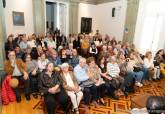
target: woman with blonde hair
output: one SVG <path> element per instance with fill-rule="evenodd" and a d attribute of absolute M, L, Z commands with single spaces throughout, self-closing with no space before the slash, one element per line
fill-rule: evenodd
<path fill-rule="evenodd" d="M 154 62 L 152 57 L 152 53 L 153 52 L 150 51 L 146 52 L 144 60 L 144 65 L 149 71 L 149 75 L 152 75 L 152 71 L 153 73 L 153 78 L 152 76 L 153 80 L 157 80 L 158 79 L 159 81 L 160 70 L 161 69 L 157 66 L 154 67 Z M 151 78 L 150 76 L 149 78 Z"/>

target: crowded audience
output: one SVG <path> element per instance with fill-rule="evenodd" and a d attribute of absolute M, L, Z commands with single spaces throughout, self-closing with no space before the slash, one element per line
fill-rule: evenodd
<path fill-rule="evenodd" d="M 115 37 L 111 37 L 107 35 L 102 36 L 98 29 L 94 35 L 88 34 L 71 34 L 67 37 L 60 33 L 60 31 L 56 31 L 52 33 L 47 32 L 45 37 L 43 34 L 33 34 L 28 36 L 25 34 L 21 34 L 16 37 L 12 34 L 8 36 L 7 42 L 5 44 L 6 60 L 4 64 L 4 69 L 7 74 L 12 76 L 12 78 L 15 78 L 22 82 L 24 86 L 26 100 L 30 100 L 30 95 L 31 93 L 35 99 L 38 92 L 42 92 L 44 95 L 44 102 L 45 102 L 48 114 L 54 114 L 57 100 L 59 101 L 63 108 L 66 114 L 68 113 L 68 95 L 72 103 L 72 111 L 79 114 L 79 105 L 82 99 L 85 108 L 88 112 L 89 107 L 87 106 L 92 102 L 96 108 L 100 105 L 106 106 L 106 102 L 104 101 L 105 95 L 113 99 L 118 100 L 123 95 L 127 96 L 130 92 L 134 92 L 134 86 L 141 87 L 153 81 L 157 81 L 161 80 L 161 75 L 164 75 L 164 73 L 161 69 L 161 65 L 165 63 L 165 55 L 164 50 L 159 50 L 155 55 L 150 51 L 146 52 L 146 54 L 142 56 L 139 51 L 134 44 L 126 42 L 117 41 Z M 14 88 L 15 93 L 17 102 L 21 102 L 21 96 L 19 92 L 19 87 Z"/>

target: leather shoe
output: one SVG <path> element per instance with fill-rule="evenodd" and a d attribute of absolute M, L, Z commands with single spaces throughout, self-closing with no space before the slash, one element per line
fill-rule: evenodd
<path fill-rule="evenodd" d="M 27 101 L 31 100 L 30 99 L 30 95 L 27 95 L 25 96 Z"/>
<path fill-rule="evenodd" d="M 16 97 L 16 99 L 17 103 L 21 102 L 21 97 L 19 96 L 20 97 Z"/>

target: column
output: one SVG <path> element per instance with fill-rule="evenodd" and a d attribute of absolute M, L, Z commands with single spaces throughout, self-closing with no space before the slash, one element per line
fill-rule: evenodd
<path fill-rule="evenodd" d="M 32 0 L 33 2 L 33 11 L 34 25 L 34 32 L 37 33 L 45 33 L 45 0 Z"/>
<path fill-rule="evenodd" d="M 139 6 L 139 1 L 141 0 L 128 0 L 127 3 L 127 10 L 126 17 L 125 28 L 127 28 L 128 32 L 124 32 L 124 36 L 123 40 L 124 42 L 128 42 L 133 43 L 134 39 L 136 25 L 137 19 L 138 10 Z"/>
<path fill-rule="evenodd" d="M 78 33 L 78 25 L 77 27 L 78 23 L 78 6 L 79 8 L 78 4 L 79 6 L 79 0 L 71 0 L 69 4 L 69 34 L 72 33 L 70 34 L 74 33 Z"/>
<path fill-rule="evenodd" d="M 3 68 L 3 63 L 5 59 L 5 51 L 4 46 L 6 39 L 6 32 L 5 23 L 4 10 L 2 2 L 2 0 L 0 2 L 0 70 L 4 69 Z"/>

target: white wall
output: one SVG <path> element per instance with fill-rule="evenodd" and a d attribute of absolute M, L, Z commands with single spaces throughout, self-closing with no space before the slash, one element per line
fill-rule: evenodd
<path fill-rule="evenodd" d="M 122 40 L 123 38 L 124 27 L 126 14 L 127 2 L 126 0 L 122 0 L 118 1 L 112 2 L 96 5 L 87 4 L 81 3 L 79 4 L 79 8 L 78 25 L 78 29 L 80 33 L 81 21 L 81 17 L 91 17 L 92 19 L 92 29 L 94 32 L 98 29 L 101 31 L 99 32 L 103 34 L 107 34 L 113 37 L 114 36 L 115 36 L 117 40 Z M 112 17 L 112 8 L 116 8 L 115 17 Z"/>
<path fill-rule="evenodd" d="M 136 25 L 135 34 L 134 42 L 137 47 L 138 48 L 140 52 L 144 54 L 147 50 L 151 50 L 155 53 L 157 50 L 165 48 L 165 39 L 164 41 L 165 35 L 165 10 L 163 11 L 162 9 L 164 8 L 165 2 L 164 0 L 141 0 L 140 2 L 138 14 L 137 21 Z M 143 34 L 142 29 L 143 31 L 143 27 L 145 23 L 144 24 L 145 17 L 148 17 L 148 15 L 153 15 L 153 17 L 157 16 L 158 15 L 163 17 L 162 20 L 163 21 L 160 28 L 157 29 L 160 29 L 160 33 L 157 33 L 157 34 L 161 34 L 159 36 L 159 38 L 154 39 L 152 34 L 156 34 L 156 32 L 155 32 L 156 30 L 153 32 L 151 34 L 152 37 L 150 38 L 142 38 Z M 161 4 L 159 4 L 159 8 L 154 8 L 157 7 L 157 2 L 161 2 Z M 144 46 L 147 41 L 147 44 L 151 46 L 151 47 Z M 154 4 L 151 8 L 149 11 L 150 6 L 148 5 L 153 4 Z M 147 13 L 150 12 L 152 13 Z M 155 23 L 154 21 L 153 23 Z"/>
<path fill-rule="evenodd" d="M 97 5 L 87 4 L 81 3 L 79 4 L 78 19 L 78 32 L 81 32 L 81 17 L 87 17 L 92 18 L 92 30 L 95 31 L 98 29 L 99 29 L 99 25 L 98 21 L 99 15 L 98 16 L 99 12 L 95 11 L 97 10 Z"/>
<path fill-rule="evenodd" d="M 33 17 L 33 13 L 32 0 L 6 0 L 6 8 L 4 10 L 5 19 L 6 27 L 6 31 L 7 35 L 11 34 L 12 33 L 16 35 L 17 34 L 25 33 L 26 34 L 32 34 L 34 31 Z M 13 24 L 12 15 L 12 11 L 23 12 L 24 12 L 24 18 L 25 26 L 14 26 Z"/>

